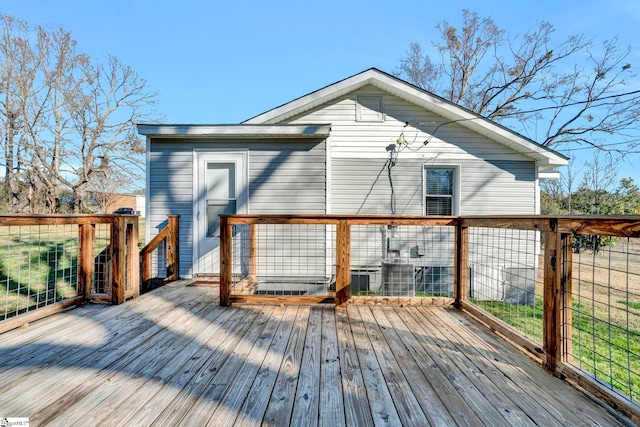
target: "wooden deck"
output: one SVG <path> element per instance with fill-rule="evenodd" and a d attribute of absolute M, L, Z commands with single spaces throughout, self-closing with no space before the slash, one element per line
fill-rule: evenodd
<path fill-rule="evenodd" d="M 460 312 L 440 307 L 412 307 L 351 306 L 342 309 L 331 306 L 248 306 L 218 307 L 218 288 L 185 286 L 186 281 L 178 281 L 119 306 L 89 305 L 50 317 L 30 326 L 0 335 L 0 417 L 30 417 L 31 426 L 146 425 L 215 425 L 325 426 L 528 425 L 626 425 L 619 417 L 559 379 L 550 376 L 527 357 Z"/>

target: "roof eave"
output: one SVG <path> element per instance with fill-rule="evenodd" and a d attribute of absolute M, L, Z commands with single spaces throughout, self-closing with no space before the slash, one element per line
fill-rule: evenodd
<path fill-rule="evenodd" d="M 250 125 L 243 124 L 237 125 L 204 125 L 182 124 L 137 124 L 137 129 L 139 134 L 149 137 L 160 137 L 164 138 L 181 137 L 236 138 L 326 138 L 330 135 L 331 124 L 265 125 L 258 124 Z"/>

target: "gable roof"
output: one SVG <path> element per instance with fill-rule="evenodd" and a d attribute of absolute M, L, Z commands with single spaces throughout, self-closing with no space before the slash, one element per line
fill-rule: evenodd
<path fill-rule="evenodd" d="M 487 137 L 529 157 L 536 160 L 538 167 L 547 168 L 566 165 L 569 161 L 567 157 L 507 128 L 432 93 L 375 68 L 372 68 L 327 86 L 244 121 L 243 124 L 276 124 L 338 98 L 365 86 L 370 85 L 421 107 L 438 115 Z"/>

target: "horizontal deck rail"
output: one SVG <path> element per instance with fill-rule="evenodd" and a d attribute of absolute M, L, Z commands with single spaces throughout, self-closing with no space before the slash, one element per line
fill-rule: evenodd
<path fill-rule="evenodd" d="M 575 217 L 567 216 L 470 216 L 456 217 L 324 215 L 221 215 L 220 278 L 220 304 L 246 303 L 383 303 L 396 302 L 402 304 L 447 303 L 464 310 L 528 351 L 550 372 L 578 384 L 632 419 L 640 421 L 640 344 L 640 259 L 631 262 L 635 245 L 640 249 L 640 216 Z M 608 257 L 597 248 L 610 248 L 622 244 L 621 260 Z M 606 241 L 606 245 L 581 247 L 581 242 Z M 380 285 L 372 288 L 373 276 Z M 400 288 L 401 297 L 393 293 Z M 304 282 L 303 276 L 314 278 Z"/>

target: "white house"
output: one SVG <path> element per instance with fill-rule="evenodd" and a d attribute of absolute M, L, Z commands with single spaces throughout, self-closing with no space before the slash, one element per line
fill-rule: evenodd
<path fill-rule="evenodd" d="M 238 124 L 216 125 L 138 124 L 138 131 L 147 137 L 147 239 L 155 235 L 169 214 L 180 214 L 180 277 L 216 274 L 218 270 L 217 248 L 219 241 L 217 222 L 219 213 L 299 214 L 318 213 L 336 214 L 437 215 L 534 214 L 540 213 L 539 178 L 553 175 L 553 168 L 568 164 L 566 157 L 508 129 L 391 75 L 372 68 L 303 96 Z"/>

